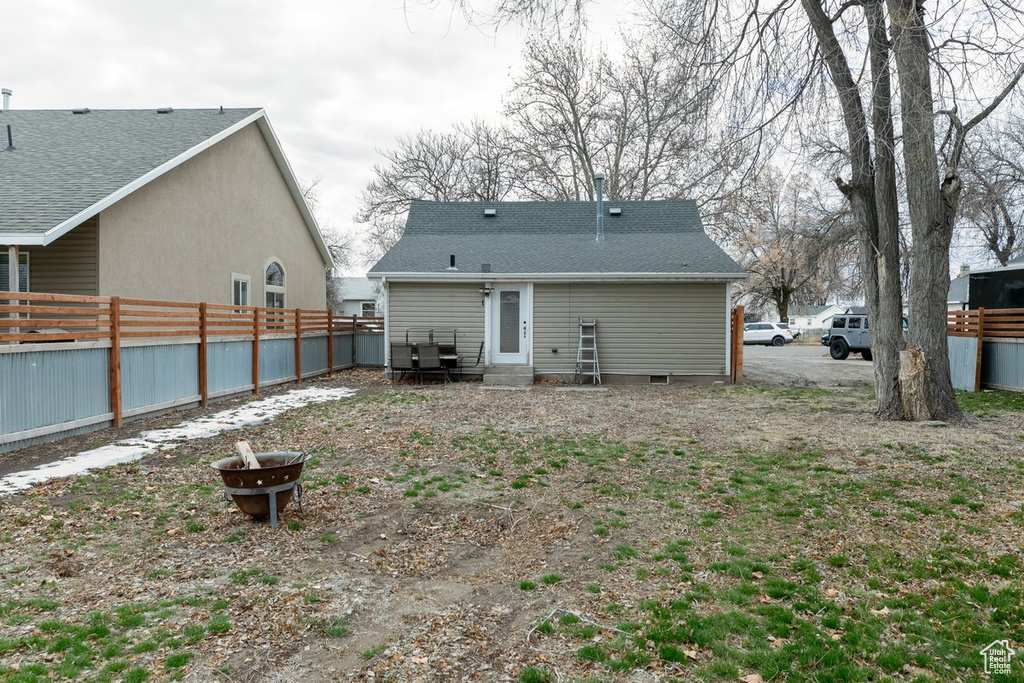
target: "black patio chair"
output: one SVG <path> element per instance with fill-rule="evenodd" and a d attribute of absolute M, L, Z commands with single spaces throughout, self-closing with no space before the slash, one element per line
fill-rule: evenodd
<path fill-rule="evenodd" d="M 460 355 L 458 359 L 457 369 L 459 376 L 461 382 L 464 370 L 467 367 L 472 367 L 474 368 L 479 366 L 482 360 L 484 349 L 484 342 L 480 342 L 479 348 L 475 363 L 472 365 L 467 366 L 466 362 L 470 359 Z"/>
<path fill-rule="evenodd" d="M 418 364 L 418 373 L 420 380 L 421 385 L 424 372 L 440 372 L 446 385 L 450 381 L 447 370 L 440 357 L 440 348 L 438 344 L 433 344 L 421 344 L 417 346 Z"/>
<path fill-rule="evenodd" d="M 402 372 L 399 381 L 404 378 L 406 373 L 411 372 L 418 374 L 418 369 L 413 358 L 413 346 L 408 344 L 402 344 L 392 343 L 390 346 L 390 363 L 393 379 L 395 372 Z"/>

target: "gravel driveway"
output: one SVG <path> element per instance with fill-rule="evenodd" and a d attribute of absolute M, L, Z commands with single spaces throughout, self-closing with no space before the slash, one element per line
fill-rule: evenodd
<path fill-rule="evenodd" d="M 851 354 L 848 359 L 841 361 L 833 360 L 824 346 L 790 344 L 784 347 L 771 347 L 750 345 L 744 346 L 744 375 L 746 379 L 790 386 L 846 387 L 871 385 L 873 381 L 873 363 L 865 361 L 857 354 Z"/>

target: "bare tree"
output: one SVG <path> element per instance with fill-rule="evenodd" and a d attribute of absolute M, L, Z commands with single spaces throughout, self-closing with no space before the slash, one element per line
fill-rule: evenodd
<path fill-rule="evenodd" d="M 382 152 L 386 162 L 374 166 L 374 177 L 361 194 L 359 210 L 354 219 L 358 222 L 368 224 L 366 259 L 371 262 L 378 260 L 401 236 L 410 202 L 417 200 L 444 201 L 500 201 L 510 193 L 513 174 L 511 163 L 512 152 L 505 132 L 481 122 L 474 122 L 466 126 L 455 126 L 449 132 L 439 133 L 425 130 L 415 135 L 400 139 L 396 147 Z"/>
<path fill-rule="evenodd" d="M 762 310 L 774 308 L 783 322 L 788 319 L 790 305 L 818 303 L 837 293 L 836 288 L 847 289 L 854 261 L 848 247 L 855 239 L 844 211 L 828 205 L 807 174 L 797 173 L 788 177 L 777 168 L 767 167 L 723 209 L 723 222 L 728 248 L 751 275 L 740 287 L 748 297 L 749 307 Z"/>
<path fill-rule="evenodd" d="M 862 273 L 867 307 L 871 316 L 878 416 L 888 419 L 959 419 L 949 373 L 945 315 L 950 240 L 961 192 L 960 162 L 969 133 L 994 110 L 1016 86 L 1024 70 L 1021 63 L 1022 13 L 1005 0 L 965 0 L 931 18 L 919 0 L 802 0 L 798 3 L 708 2 L 701 0 L 646 0 L 661 27 L 689 37 L 694 21 L 707 28 L 702 40 L 708 68 L 716 70 L 748 104 L 742 124 L 753 131 L 773 122 L 807 101 L 829 104 L 840 116 L 846 135 L 846 170 L 834 183 L 847 199 L 860 235 Z M 906 346 L 901 328 L 902 314 L 899 171 L 905 180 L 912 249 L 909 295 L 911 325 Z"/>
<path fill-rule="evenodd" d="M 975 238 L 980 237 L 980 250 L 1003 266 L 1021 251 L 1020 231 L 1024 229 L 1024 125 L 1015 120 L 1010 126 L 999 128 L 994 126 L 986 127 L 985 136 L 965 148 L 964 158 L 965 170 L 965 187 L 962 203 L 962 215 L 957 228 Z"/>

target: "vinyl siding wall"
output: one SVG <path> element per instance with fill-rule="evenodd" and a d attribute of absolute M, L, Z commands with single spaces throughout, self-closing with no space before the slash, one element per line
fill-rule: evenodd
<path fill-rule="evenodd" d="M 575 368 L 579 317 L 596 317 L 598 321 L 598 348 L 602 374 L 688 376 L 720 376 L 725 374 L 727 321 L 725 284 L 536 284 L 533 289 L 533 364 L 536 374 L 572 374 Z M 389 335 L 392 342 L 402 342 L 408 328 L 458 329 L 459 352 L 472 358 L 484 338 L 484 307 L 478 285 L 390 283 L 388 294 Z"/>
<path fill-rule="evenodd" d="M 96 218 L 91 218 L 47 247 L 35 246 L 21 247 L 22 251 L 29 253 L 29 277 L 30 291 L 92 296 L 98 295 L 98 223 Z"/>
<path fill-rule="evenodd" d="M 484 339 L 484 308 L 479 284 L 426 284 L 390 283 L 388 291 L 388 327 L 391 342 L 404 343 L 406 331 L 411 328 L 447 330 L 456 329 L 459 353 L 475 362 L 477 352 Z"/>
<path fill-rule="evenodd" d="M 578 317 L 597 318 L 597 343 L 602 374 L 688 376 L 719 376 L 725 374 L 727 323 L 725 284 L 584 284 L 538 285 L 534 289 L 534 366 L 536 374 L 565 374 L 574 372 L 579 333 Z"/>

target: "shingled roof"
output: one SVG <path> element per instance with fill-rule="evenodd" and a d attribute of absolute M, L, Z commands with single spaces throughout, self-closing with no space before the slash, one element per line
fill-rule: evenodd
<path fill-rule="evenodd" d="M 597 241 L 595 202 L 413 202 L 404 234 L 395 246 L 370 270 L 370 277 L 446 279 L 483 279 L 493 275 L 530 276 L 535 279 L 562 279 L 583 276 L 596 279 L 708 279 L 735 280 L 745 278 L 744 270 L 705 234 L 695 202 L 686 200 L 663 200 L 655 201 L 609 201 L 605 203 L 604 241 Z M 449 269 L 450 256 L 455 255 L 457 272 Z"/>
<path fill-rule="evenodd" d="M 325 260 L 330 263 L 330 255 L 263 109 L 248 109 L 129 110 L 25 110 L 7 110 L 0 113 L 0 244 L 46 245 L 109 206 L 244 127 L 257 123 Z M 7 149 L 7 126 L 11 132 L 12 149 Z"/>

